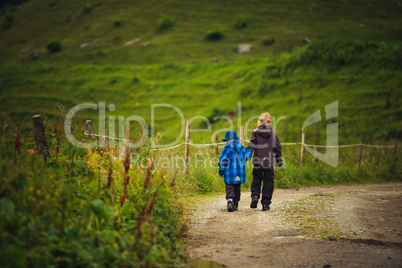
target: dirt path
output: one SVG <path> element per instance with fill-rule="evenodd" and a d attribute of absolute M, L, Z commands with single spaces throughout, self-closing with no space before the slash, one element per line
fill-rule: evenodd
<path fill-rule="evenodd" d="M 242 193 L 242 199 L 239 204 L 239 211 L 229 213 L 226 209 L 226 201 L 224 196 L 204 198 L 188 210 L 188 216 L 191 222 L 189 231 L 190 237 L 187 254 L 192 259 L 202 259 L 215 261 L 228 267 L 402 267 L 402 183 L 382 184 L 317 187 L 307 187 L 299 189 L 275 190 L 271 210 L 263 213 L 260 202 L 257 209 L 250 209 L 249 205 L 251 200 L 249 191 Z"/>

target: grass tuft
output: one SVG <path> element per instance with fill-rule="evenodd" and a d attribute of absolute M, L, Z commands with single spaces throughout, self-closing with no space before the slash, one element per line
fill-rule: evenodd
<path fill-rule="evenodd" d="M 169 16 L 163 15 L 159 20 L 157 24 L 157 30 L 160 31 L 165 31 L 173 27 L 175 23 L 173 19 Z"/>

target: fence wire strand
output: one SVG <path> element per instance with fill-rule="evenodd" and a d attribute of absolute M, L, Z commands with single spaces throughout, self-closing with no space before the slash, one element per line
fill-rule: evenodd
<path fill-rule="evenodd" d="M 361 146 L 373 148 L 394 148 L 399 145 L 396 144 L 394 145 L 375 145 L 356 143 L 358 144 L 342 145 L 318 145 L 308 144 L 304 143 L 304 146 L 323 148 L 337 148 L 352 147 Z M 183 142 L 177 145 L 171 147 L 161 148 L 153 148 L 150 150 L 168 150 L 173 149 L 179 147 L 183 145 L 188 145 L 201 148 L 210 146 L 214 146 L 226 144 L 226 142 L 215 143 L 205 144 L 200 144 Z M 90 135 L 101 137 L 118 140 L 123 141 L 128 141 L 130 140 L 118 138 L 100 135 L 98 134 L 92 134 Z M 299 142 L 294 142 L 296 143 L 281 143 L 281 145 L 289 146 L 292 145 L 300 145 L 303 143 Z M 243 140 L 246 142 L 250 142 L 250 140 Z"/>

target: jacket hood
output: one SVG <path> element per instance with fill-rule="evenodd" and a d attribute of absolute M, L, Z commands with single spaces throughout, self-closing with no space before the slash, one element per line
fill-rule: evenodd
<path fill-rule="evenodd" d="M 243 146 L 241 144 L 238 140 L 234 140 L 229 142 L 228 142 L 225 147 L 229 149 L 229 151 L 238 152 L 240 152 L 241 151 Z"/>
<path fill-rule="evenodd" d="M 271 127 L 272 126 L 267 125 L 263 125 L 261 126 L 256 130 L 256 134 L 265 138 L 266 138 L 272 135 L 273 131 Z"/>

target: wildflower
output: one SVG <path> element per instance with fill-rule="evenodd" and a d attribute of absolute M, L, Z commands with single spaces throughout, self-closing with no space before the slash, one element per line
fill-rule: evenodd
<path fill-rule="evenodd" d="M 40 195 L 41 193 L 41 191 L 39 190 L 37 190 L 37 194 Z"/>
<path fill-rule="evenodd" d="M 33 190 L 34 190 L 32 186 L 29 188 L 29 191 L 33 192 Z"/>

